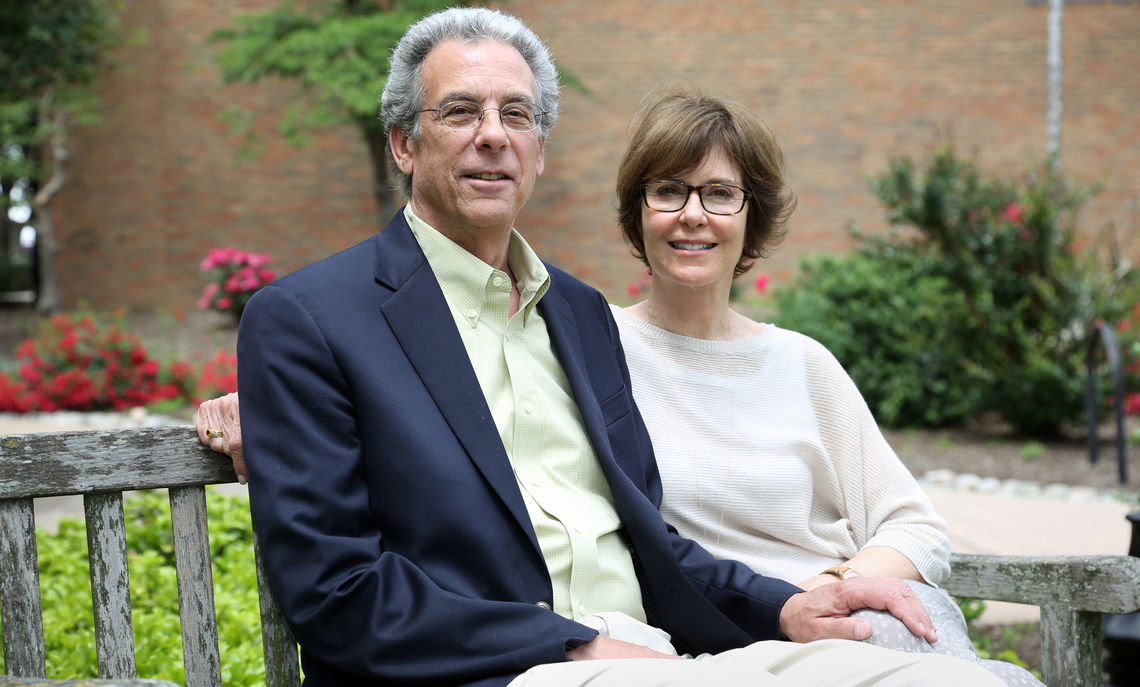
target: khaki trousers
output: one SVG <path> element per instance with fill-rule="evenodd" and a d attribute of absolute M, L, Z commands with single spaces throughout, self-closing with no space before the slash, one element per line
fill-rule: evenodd
<path fill-rule="evenodd" d="M 823 640 L 805 644 L 776 641 L 757 642 L 749 646 L 715 655 L 703 655 L 694 659 L 626 659 L 575 661 L 537 666 L 512 681 L 509 687 L 707 687 L 761 686 L 784 687 L 866 687 L 872 685 L 880 687 L 1004 687 L 1004 683 L 991 673 L 968 661 L 944 655 L 899 652 L 847 640 Z"/>

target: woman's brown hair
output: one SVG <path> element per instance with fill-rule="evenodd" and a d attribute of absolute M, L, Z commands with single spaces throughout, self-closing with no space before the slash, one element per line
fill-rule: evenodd
<path fill-rule="evenodd" d="M 731 101 L 691 92 L 658 90 L 649 94 L 631 123 L 629 139 L 619 167 L 616 187 L 619 203 L 618 222 L 635 255 L 647 265 L 642 225 L 643 185 L 650 180 L 675 178 L 699 165 L 710 152 L 719 149 L 740 172 L 742 186 L 750 192 L 742 255 L 735 269 L 734 277 L 747 271 L 755 260 L 769 255 L 785 236 L 787 221 L 796 204 L 795 197 L 784 183 L 784 157 L 772 133 L 760 119 L 748 109 Z"/>

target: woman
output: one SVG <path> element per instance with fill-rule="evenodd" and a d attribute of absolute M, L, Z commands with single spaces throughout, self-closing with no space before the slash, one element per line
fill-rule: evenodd
<path fill-rule="evenodd" d="M 619 223 L 634 252 L 650 269 L 651 286 L 649 298 L 624 310 L 613 305 L 630 371 L 634 394 L 652 438 L 663 481 L 665 519 L 719 557 L 738 559 L 760 573 L 785 579 L 808 589 L 855 575 L 903 578 L 915 589 L 931 615 L 940 639 L 934 646 L 913 635 L 887 612 L 860 611 L 873 625 L 872 643 L 907 651 L 936 651 L 977 661 L 958 607 L 935 586 L 949 574 L 949 545 L 944 526 L 930 502 L 884 440 L 859 392 L 832 355 L 810 338 L 752 320 L 730 308 L 730 284 L 779 243 L 795 201 L 783 182 L 783 157 L 771 133 L 752 112 L 731 102 L 687 93 L 657 93 L 649 96 L 635 119 L 618 174 Z M 202 441 L 241 458 L 236 396 L 203 405 L 198 424 Z M 1012 685 L 1040 685 L 1028 672 L 1005 662 L 985 661 L 983 665 Z M 220 428 L 221 436 L 207 435 L 207 428 Z"/>

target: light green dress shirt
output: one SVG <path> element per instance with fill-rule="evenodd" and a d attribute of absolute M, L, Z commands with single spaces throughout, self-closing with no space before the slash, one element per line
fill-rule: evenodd
<path fill-rule="evenodd" d="M 511 276 L 486 264 L 424 222 L 407 206 L 404 214 L 443 291 L 510 460 L 548 569 L 553 587 L 553 611 L 573 620 L 604 611 L 620 611 L 644 622 L 646 618 L 631 555 L 619 533 L 621 526 L 608 484 L 593 451 L 567 377 L 553 349 L 543 317 L 536 306 L 549 287 L 550 278 L 542 262 L 517 231 L 512 232 L 507 260 L 520 292 L 519 310 L 509 317 Z"/>

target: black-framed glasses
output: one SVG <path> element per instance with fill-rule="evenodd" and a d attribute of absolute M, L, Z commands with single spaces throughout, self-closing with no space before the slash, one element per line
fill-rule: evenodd
<path fill-rule="evenodd" d="M 732 215 L 741 212 L 751 194 L 748 190 L 731 184 L 713 183 L 698 185 L 690 185 L 678 180 L 660 180 L 649 182 L 643 185 L 644 197 L 647 207 L 660 212 L 675 212 L 683 209 L 691 193 L 696 191 L 703 208 L 709 213 L 723 215 Z"/>
<path fill-rule="evenodd" d="M 472 101 L 461 100 L 443 103 L 440 107 L 423 109 L 418 112 L 435 112 L 443 125 L 453 130 L 466 131 L 475 129 L 481 124 L 487 111 L 493 110 L 498 112 L 504 129 L 521 133 L 533 131 L 539 126 L 541 117 L 547 113 L 536 111 L 532 104 L 525 102 L 510 103 L 499 108 L 485 108 Z"/>

